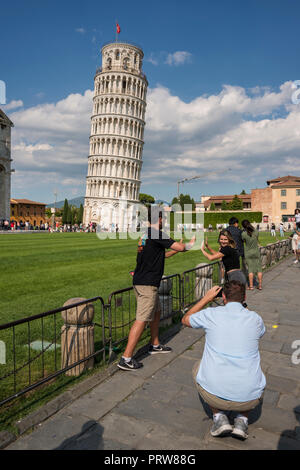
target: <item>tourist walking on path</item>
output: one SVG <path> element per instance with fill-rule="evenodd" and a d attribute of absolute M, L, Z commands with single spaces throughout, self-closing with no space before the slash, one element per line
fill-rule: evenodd
<path fill-rule="evenodd" d="M 298 229 L 296 227 L 294 231 L 290 236 L 290 237 L 292 240 L 292 250 L 295 255 L 295 259 L 294 264 L 296 264 L 299 262 L 300 258 L 300 230 L 296 230 Z"/>
<path fill-rule="evenodd" d="M 271 236 L 277 237 L 276 236 L 276 230 L 275 232 L 276 228 L 274 223 L 272 223 L 271 228 Z"/>
<path fill-rule="evenodd" d="M 225 269 L 225 276 L 229 281 L 236 280 L 246 285 L 246 277 L 240 268 L 240 263 L 238 251 L 235 249 L 236 245 L 232 237 L 230 232 L 227 230 L 222 230 L 219 235 L 218 242 L 220 246 L 219 252 L 214 250 L 208 245 L 207 238 L 205 242 L 205 246 L 208 251 L 206 253 L 204 246 L 204 242 L 202 243 L 201 250 L 204 256 L 210 261 L 220 260 L 223 264 Z"/>
<path fill-rule="evenodd" d="M 125 370 L 133 370 L 138 369 L 144 365 L 132 358 L 134 350 L 142 334 L 147 323 L 150 322 L 151 342 L 149 349 L 149 354 L 167 353 L 172 352 L 171 348 L 161 345 L 159 341 L 159 324 L 161 311 L 158 290 L 164 271 L 165 258 L 168 258 L 180 252 L 188 251 L 194 244 L 194 238 L 187 244 L 181 242 L 177 242 L 168 237 L 166 233 L 162 232 L 163 220 L 163 216 L 162 211 L 157 208 L 152 206 L 148 212 L 148 221 L 150 225 L 143 237 L 139 239 L 137 258 L 137 263 L 133 278 L 133 285 L 134 291 L 137 301 L 136 319 L 129 333 L 128 342 L 123 355 L 118 364 L 119 368 Z M 165 252 L 166 249 L 171 249 L 171 251 Z"/>
<path fill-rule="evenodd" d="M 199 395 L 209 406 L 213 415 L 213 425 L 211 429 L 211 435 L 215 437 L 230 434 L 235 437 L 245 440 L 248 436 L 248 412 L 261 404 L 266 381 L 260 365 L 259 340 L 265 332 L 265 328 L 262 318 L 255 312 L 249 310 L 242 305 L 245 300 L 245 285 L 234 280 L 224 285 L 222 294 L 224 306 L 204 308 L 208 303 L 212 302 L 220 291 L 220 287 L 216 286 L 209 290 L 203 298 L 184 315 L 182 322 L 185 326 L 193 328 L 203 328 L 206 334 L 204 350 L 201 361 L 196 363 L 193 369 L 193 375 Z M 226 412 L 233 411 L 239 413 L 235 419 L 233 429 L 227 417 Z"/>
<path fill-rule="evenodd" d="M 257 289 L 262 290 L 262 267 L 259 247 L 258 242 L 258 233 L 250 223 L 247 219 L 242 221 L 242 225 L 244 229 L 242 233 L 242 238 L 245 243 L 245 260 L 248 268 L 249 282 L 249 289 L 253 291 L 253 284 L 254 274 L 258 273 L 257 274 L 259 284 Z"/>
<path fill-rule="evenodd" d="M 284 237 L 284 226 L 283 222 L 281 222 L 279 227 L 280 229 L 280 237 Z"/>
<path fill-rule="evenodd" d="M 300 230 L 300 210 L 298 209 L 296 209 L 295 212 L 295 218 L 296 228 Z"/>

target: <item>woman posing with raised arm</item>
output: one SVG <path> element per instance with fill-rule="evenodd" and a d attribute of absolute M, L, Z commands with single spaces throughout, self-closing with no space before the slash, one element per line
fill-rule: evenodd
<path fill-rule="evenodd" d="M 219 235 L 218 242 L 220 246 L 219 252 L 214 250 L 208 245 L 207 239 L 205 242 L 205 246 L 208 251 L 209 252 L 205 251 L 204 242 L 202 243 L 201 250 L 204 256 L 210 261 L 218 260 L 222 261 L 225 269 L 225 274 L 228 281 L 236 280 L 242 283 L 242 284 L 246 284 L 246 278 L 240 267 L 239 255 L 235 247 L 235 243 L 229 231 L 225 230 L 222 230 Z"/>

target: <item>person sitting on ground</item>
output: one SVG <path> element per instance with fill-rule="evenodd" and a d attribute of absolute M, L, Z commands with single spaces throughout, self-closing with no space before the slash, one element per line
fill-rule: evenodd
<path fill-rule="evenodd" d="M 255 312 L 249 310 L 243 306 L 245 299 L 245 285 L 237 281 L 232 281 L 224 285 L 222 294 L 224 306 L 203 308 L 214 300 L 221 288 L 216 286 L 209 290 L 204 297 L 187 312 L 182 319 L 183 325 L 193 328 L 203 328 L 206 334 L 204 351 L 201 361 L 196 363 L 193 369 L 193 375 L 199 395 L 211 409 L 213 416 L 213 425 L 211 429 L 211 435 L 215 437 L 230 434 L 235 437 L 245 440 L 248 436 L 248 413 L 262 402 L 263 394 L 266 384 L 266 380 L 260 365 L 259 340 L 265 332 L 265 328 L 262 318 Z M 233 411 L 238 413 L 234 421 L 233 429 L 225 412 Z"/>
<path fill-rule="evenodd" d="M 219 235 L 218 242 L 220 246 L 219 252 L 214 250 L 208 245 L 207 239 L 205 242 L 205 246 L 210 253 L 206 252 L 204 248 L 204 242 L 201 247 L 201 250 L 204 256 L 210 261 L 221 260 L 225 268 L 225 278 L 228 280 L 237 280 L 246 285 L 246 279 L 245 275 L 240 268 L 240 264 L 239 255 L 235 248 L 236 246 L 235 242 L 232 237 L 231 233 L 227 230 L 222 230 Z"/>

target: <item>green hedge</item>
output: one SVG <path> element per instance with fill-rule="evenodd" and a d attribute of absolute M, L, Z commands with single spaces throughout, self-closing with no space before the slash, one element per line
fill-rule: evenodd
<path fill-rule="evenodd" d="M 207 229 L 210 223 L 215 229 L 217 224 L 223 224 L 228 223 L 231 217 L 236 217 L 239 221 L 240 226 L 243 219 L 248 219 L 252 224 L 253 222 L 258 223 L 262 222 L 262 212 L 229 212 L 218 211 L 214 212 L 204 212 L 204 227 Z M 174 231 L 174 213 L 170 213 L 170 220 L 171 230 Z M 196 213 L 192 213 L 192 223 L 196 223 Z"/>
<path fill-rule="evenodd" d="M 215 212 L 209 212 L 204 214 L 204 227 L 207 229 L 210 223 L 215 229 L 216 224 L 222 224 L 227 223 L 228 225 L 230 217 L 236 217 L 239 221 L 240 226 L 242 221 L 246 219 L 253 224 L 253 222 L 258 223 L 262 222 L 262 212 L 227 212 L 217 211 Z"/>

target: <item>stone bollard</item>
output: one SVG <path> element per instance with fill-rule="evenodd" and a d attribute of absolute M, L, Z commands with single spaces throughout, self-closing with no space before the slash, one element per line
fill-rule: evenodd
<path fill-rule="evenodd" d="M 274 243 L 272 244 L 268 244 L 267 246 L 270 252 L 270 259 L 268 259 L 269 263 L 269 266 L 276 263 L 276 244 Z"/>
<path fill-rule="evenodd" d="M 272 244 L 267 244 L 265 248 L 266 248 L 266 267 L 270 267 L 272 263 Z"/>
<path fill-rule="evenodd" d="M 262 266 L 262 267 L 264 270 L 267 266 L 267 248 L 265 247 L 260 247 L 260 254 Z"/>
<path fill-rule="evenodd" d="M 287 256 L 289 253 L 289 240 L 285 240 L 284 245 L 285 250 L 284 252 L 284 256 Z"/>
<path fill-rule="evenodd" d="M 207 291 L 213 287 L 213 282 L 212 278 L 213 274 L 213 268 L 212 266 L 208 266 L 207 263 L 201 263 L 196 266 L 196 268 L 202 268 L 200 267 L 205 266 L 207 267 L 203 269 L 197 269 L 196 273 L 195 284 L 195 293 L 196 299 L 200 299 L 205 295 Z"/>
<path fill-rule="evenodd" d="M 275 248 L 275 260 L 277 263 L 280 259 L 281 251 L 281 242 L 277 242 L 279 243 L 276 243 Z"/>
<path fill-rule="evenodd" d="M 286 249 L 286 240 L 283 240 L 280 244 L 280 259 L 281 259 L 285 257 Z"/>
<path fill-rule="evenodd" d="M 161 310 L 161 325 L 169 325 L 173 322 L 171 317 L 166 319 L 164 318 L 172 314 L 173 309 L 173 300 L 172 296 L 170 293 L 171 289 L 172 291 L 173 282 L 172 278 L 165 279 L 163 276 L 158 291 Z"/>
<path fill-rule="evenodd" d="M 94 353 L 94 324 L 92 323 L 94 316 L 94 306 L 91 304 L 83 304 L 69 309 L 62 312 L 62 317 L 65 323 L 61 329 L 61 367 L 62 369 Z M 66 373 L 67 376 L 79 376 L 84 370 L 93 368 L 94 364 L 94 357 L 70 369 Z M 64 303 L 64 307 L 86 300 L 83 298 L 73 298 Z"/>

